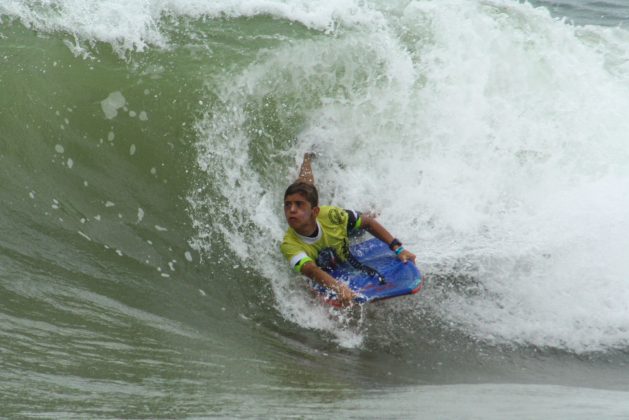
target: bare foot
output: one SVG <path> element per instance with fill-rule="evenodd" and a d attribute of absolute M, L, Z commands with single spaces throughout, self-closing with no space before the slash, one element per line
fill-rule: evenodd
<path fill-rule="evenodd" d="M 315 152 L 306 152 L 303 157 L 304 161 L 311 161 L 315 159 L 316 159 L 317 155 Z"/>

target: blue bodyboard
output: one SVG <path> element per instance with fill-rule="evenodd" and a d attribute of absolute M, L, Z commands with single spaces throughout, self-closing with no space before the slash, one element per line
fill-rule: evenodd
<path fill-rule="evenodd" d="M 331 269 L 325 270 L 336 279 L 348 284 L 351 289 L 361 297 L 354 300 L 358 303 L 363 303 L 416 293 L 423 287 L 422 275 L 416 265 L 411 262 L 403 264 L 385 243 L 375 238 L 366 241 L 350 245 L 350 252 L 363 264 L 378 271 L 384 277 L 385 281 L 382 285 L 377 276 L 370 275 L 364 271 L 352 267 L 347 261 Z M 339 305 L 335 293 L 311 280 L 310 287 L 328 303 L 335 306 Z"/>

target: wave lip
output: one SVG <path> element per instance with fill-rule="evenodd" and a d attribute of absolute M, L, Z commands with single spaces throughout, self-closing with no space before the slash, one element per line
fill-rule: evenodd
<path fill-rule="evenodd" d="M 349 27 L 364 25 L 370 26 L 383 22 L 383 16 L 378 12 L 355 0 L 334 1 L 330 0 L 304 1 L 260 0 L 247 0 L 243 1 L 229 0 L 208 2 L 199 0 L 156 0 L 144 1 L 106 0 L 99 1 L 83 0 L 54 0 L 44 3 L 36 1 L 6 0 L 0 6 L 0 15 L 18 19 L 27 26 L 43 32 L 60 32 L 72 34 L 75 42 L 103 42 L 111 45 L 114 50 L 122 55 L 129 51 L 143 52 L 150 47 L 169 48 L 168 30 L 162 24 L 164 19 L 177 19 L 181 18 L 202 19 L 233 19 L 260 16 L 268 16 L 301 24 L 310 29 L 327 33 L 333 32 L 344 26 Z"/>

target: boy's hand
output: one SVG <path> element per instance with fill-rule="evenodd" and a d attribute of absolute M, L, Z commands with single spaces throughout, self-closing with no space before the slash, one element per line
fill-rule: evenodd
<path fill-rule="evenodd" d="M 409 260 L 410 261 L 415 265 L 416 255 L 405 249 L 398 255 L 398 257 L 402 262 L 406 264 Z"/>
<path fill-rule="evenodd" d="M 353 305 L 353 301 L 357 296 L 349 287 L 344 284 L 339 283 L 339 289 L 337 293 L 337 297 L 342 306 L 349 306 Z"/>

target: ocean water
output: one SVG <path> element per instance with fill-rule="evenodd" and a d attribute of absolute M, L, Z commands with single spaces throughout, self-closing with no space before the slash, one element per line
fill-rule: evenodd
<path fill-rule="evenodd" d="M 3 0 L 0 4 L 0 418 L 275 418 L 580 419 L 629 417 L 629 145 L 629 5 L 623 0 L 592 1 L 436 0 L 398 1 L 202 0 Z M 317 151 L 314 169 L 323 202 L 372 212 L 415 253 L 427 283 L 421 294 L 339 311 L 319 304 L 277 251 L 286 226 L 281 204 L 284 188 L 295 177 L 303 152 Z"/>

